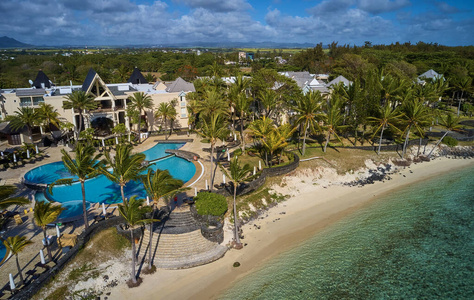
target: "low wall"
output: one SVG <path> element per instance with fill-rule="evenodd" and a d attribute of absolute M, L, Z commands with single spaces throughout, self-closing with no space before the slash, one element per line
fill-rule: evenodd
<path fill-rule="evenodd" d="M 212 242 L 215 242 L 220 244 L 224 241 L 223 222 L 217 216 L 207 215 L 199 215 L 194 205 L 190 205 L 190 210 L 191 214 L 195 220 L 199 223 L 203 237 L 207 239 Z"/>
<path fill-rule="evenodd" d="M 72 248 L 57 261 L 57 264 L 47 271 L 43 273 L 35 280 L 23 288 L 10 299 L 29 300 L 34 295 L 66 266 L 77 254 L 93 236 L 103 230 L 117 225 L 124 222 L 123 217 L 114 217 L 89 226 L 88 231 L 85 231 L 78 236 L 77 244 Z"/>
<path fill-rule="evenodd" d="M 278 176 L 290 173 L 298 167 L 300 161 L 299 156 L 292 152 L 290 152 L 293 156 L 294 160 L 287 165 L 283 166 L 279 166 L 271 168 L 266 168 L 262 170 L 261 174 L 257 178 L 250 182 L 241 184 L 237 190 L 237 195 L 244 195 L 254 191 L 261 187 L 265 183 L 266 177 L 271 177 Z M 220 194 L 226 196 L 233 196 L 233 187 L 229 186 L 225 188 L 213 190 L 214 193 Z"/>

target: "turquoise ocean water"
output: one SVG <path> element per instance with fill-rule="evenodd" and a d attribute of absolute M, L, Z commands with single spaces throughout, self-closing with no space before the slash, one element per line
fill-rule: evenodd
<path fill-rule="evenodd" d="M 299 246 L 272 259 L 261 268 L 237 282 L 234 286 L 219 297 L 219 299 L 474 299 L 474 166 L 402 188 L 375 201 L 319 233 Z"/>

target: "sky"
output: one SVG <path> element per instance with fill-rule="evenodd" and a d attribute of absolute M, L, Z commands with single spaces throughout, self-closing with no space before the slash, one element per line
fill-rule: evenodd
<path fill-rule="evenodd" d="M 363 45 L 366 40 L 376 44 L 415 42 L 420 41 L 452 46 L 474 44 L 474 0 L 431 1 L 425 0 L 264 0 L 257 1 L 245 0 L 164 0 L 160 1 L 142 0 L 0 0 L 0 36 L 7 36 L 32 45 L 162 45 L 178 43 L 220 42 L 259 42 L 327 44 L 334 42 L 340 44 Z"/>

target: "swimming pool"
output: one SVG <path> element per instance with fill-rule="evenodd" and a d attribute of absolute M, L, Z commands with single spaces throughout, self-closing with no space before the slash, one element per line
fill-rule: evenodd
<path fill-rule="evenodd" d="M 157 144 L 151 148 L 141 153 L 145 154 L 146 158 L 144 158 L 148 161 L 152 161 L 162 157 L 164 157 L 168 155 L 165 151 L 165 150 L 170 149 L 175 150 L 181 148 L 186 143 L 159 143 Z"/>
<path fill-rule="evenodd" d="M 7 251 L 3 243 L 0 243 L 0 265 L 2 264 L 7 257 L 6 254 L 7 256 Z"/>
<path fill-rule="evenodd" d="M 71 185 L 58 185 L 52 188 L 52 195 L 46 191 L 36 193 L 37 202 L 46 199 L 62 203 L 68 209 L 61 213 L 58 219 L 63 221 L 82 214 L 82 194 L 80 182 L 76 182 Z M 104 203 L 109 204 L 120 203 L 122 200 L 119 185 L 112 182 L 103 175 L 89 179 L 85 182 L 86 198 L 88 207 L 94 203 Z M 164 170 L 168 170 L 172 176 L 185 182 L 189 181 L 195 175 L 196 169 L 193 163 L 177 157 L 171 156 L 155 162 L 151 164 L 149 168 L 155 170 L 159 169 Z M 144 152 L 150 160 L 157 159 L 159 155 L 166 156 L 164 149 L 179 149 L 183 144 L 159 144 Z M 143 186 L 140 182 L 130 181 L 124 188 L 125 197 L 129 198 L 134 195 L 142 198 L 146 198 L 146 192 Z M 46 178 L 49 176 L 40 174 L 41 171 L 51 173 L 48 168 L 49 164 L 40 169 L 38 168 L 32 170 L 36 170 L 37 174 L 28 178 Z M 62 162 L 55 163 L 54 170 L 56 170 L 56 164 L 62 164 Z M 63 178 L 68 178 L 68 176 L 64 176 Z"/>

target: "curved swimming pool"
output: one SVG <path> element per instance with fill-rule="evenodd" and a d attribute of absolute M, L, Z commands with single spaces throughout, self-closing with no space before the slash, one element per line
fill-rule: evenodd
<path fill-rule="evenodd" d="M 2 265 L 4 261 L 7 257 L 7 251 L 3 243 L 0 243 L 0 266 Z"/>
<path fill-rule="evenodd" d="M 46 191 L 36 193 L 37 202 L 46 199 L 62 203 L 68 209 L 61 213 L 58 219 L 62 221 L 78 216 L 82 213 L 82 194 L 80 182 L 76 182 L 71 185 L 58 185 L 53 187 L 51 194 Z M 103 174 L 85 181 L 86 199 L 89 206 L 94 203 L 101 203 L 112 204 L 121 202 L 120 186 L 110 181 Z M 168 170 L 172 176 L 185 182 L 189 181 L 194 176 L 196 169 L 193 163 L 177 157 L 172 156 L 152 163 L 149 168 L 155 170 L 159 169 L 164 170 Z M 36 168 L 25 174 L 25 179 L 34 182 L 30 179 L 40 179 L 46 184 L 53 182 L 55 179 L 51 181 L 46 180 L 62 176 L 58 178 L 72 178 L 63 165 L 63 171 L 59 166 L 63 162 L 57 162 Z M 168 155 L 163 151 L 166 149 L 178 149 L 185 144 L 158 144 L 144 152 L 148 160 L 152 160 Z M 134 195 L 142 198 L 146 197 L 146 192 L 143 186 L 140 182 L 130 181 L 124 188 L 125 197 L 129 198 Z M 50 170 L 49 166 L 53 167 Z"/>

